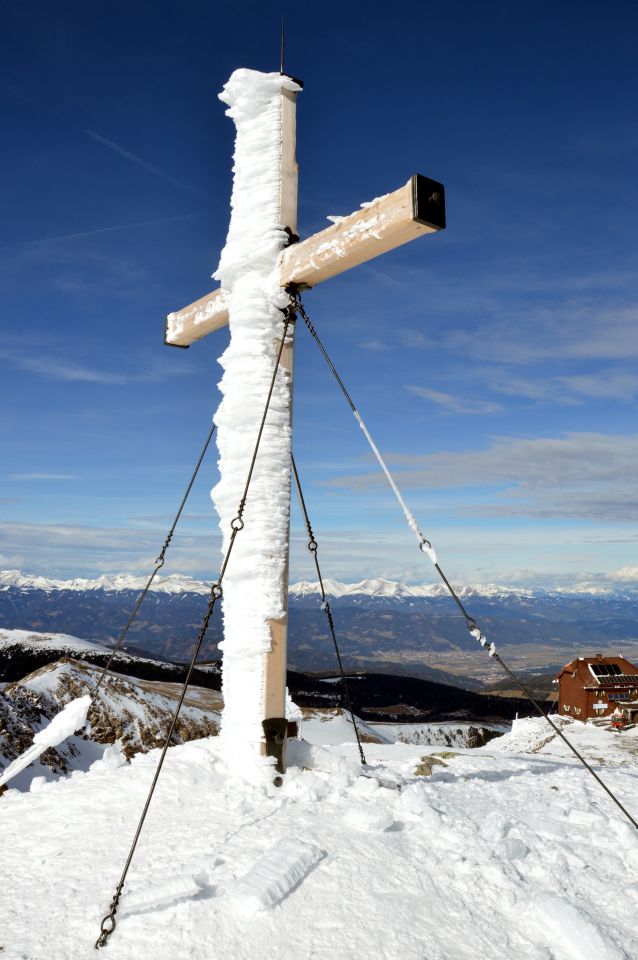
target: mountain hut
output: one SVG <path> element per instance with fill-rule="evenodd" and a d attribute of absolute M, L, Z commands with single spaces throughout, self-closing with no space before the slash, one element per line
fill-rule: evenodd
<path fill-rule="evenodd" d="M 630 701 L 638 699 L 638 667 L 621 656 L 608 656 L 598 653 L 593 656 L 577 658 L 564 666 L 557 677 L 559 688 L 559 714 L 584 721 L 588 719 L 609 717 L 618 708 L 631 707 Z M 628 720 L 635 721 L 635 716 L 628 716 Z"/>

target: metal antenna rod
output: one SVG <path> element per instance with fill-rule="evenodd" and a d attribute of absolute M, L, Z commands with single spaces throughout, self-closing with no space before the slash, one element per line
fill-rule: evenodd
<path fill-rule="evenodd" d="M 280 54 L 280 74 L 284 76 L 284 62 L 285 40 L 285 33 L 284 16 L 282 13 L 281 18 L 281 31 Z"/>

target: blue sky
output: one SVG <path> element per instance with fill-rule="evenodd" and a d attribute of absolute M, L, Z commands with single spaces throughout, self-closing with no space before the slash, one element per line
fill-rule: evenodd
<path fill-rule="evenodd" d="M 115 1 L 107 4 L 29 2 L 3 6 L 0 288 L 4 332 L 0 344 L 0 566 L 57 576 L 144 571 L 157 553 L 219 399 L 216 387 L 225 331 L 183 351 L 162 346 L 163 316 L 207 292 L 228 225 L 233 127 L 216 95 L 234 68 L 278 69 L 279 13 L 287 13 L 287 69 L 306 83 L 298 102 L 299 226 L 303 237 L 323 228 L 328 214 L 347 214 L 367 199 L 397 188 L 417 171 L 446 183 L 449 229 L 392 252 L 306 294 L 306 307 L 415 513 L 451 575 L 461 582 L 636 584 L 638 432 L 634 410 L 638 386 L 636 182 L 638 135 L 634 5 L 554 2 L 406 4 L 308 2 L 301 4 Z M 295 449 L 327 575 L 350 581 L 372 575 L 426 582 L 433 577 L 364 445 L 362 435 L 304 330 L 299 330 L 296 356 Z M 216 521 L 207 493 L 217 477 L 213 454 L 194 495 L 167 569 L 210 578 L 218 566 Z M 297 517 L 293 533 L 292 577 L 311 576 Z"/>

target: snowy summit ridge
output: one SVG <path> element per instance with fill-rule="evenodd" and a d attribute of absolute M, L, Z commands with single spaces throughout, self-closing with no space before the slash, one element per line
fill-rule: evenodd
<path fill-rule="evenodd" d="M 9 589 L 30 590 L 42 590 L 48 593 L 59 591 L 99 591 L 114 592 L 143 590 L 149 577 L 125 574 L 105 575 L 95 578 L 73 578 L 66 580 L 26 574 L 17 570 L 0 571 L 0 593 Z M 324 585 L 327 594 L 336 598 L 344 596 L 394 597 L 399 599 L 420 598 L 434 598 L 448 595 L 442 583 L 405 583 L 382 578 L 368 578 L 355 583 L 347 583 L 326 577 Z M 489 598 L 510 597 L 531 598 L 550 595 L 565 596 L 569 595 L 599 597 L 612 596 L 618 592 L 607 587 L 584 584 L 576 584 L 551 590 L 535 590 L 517 586 L 491 583 L 478 583 L 458 587 L 458 592 L 461 597 L 477 596 Z M 194 594 L 208 595 L 210 591 L 210 582 L 199 580 L 187 575 L 177 573 L 166 576 L 156 576 L 149 592 L 170 595 Z M 290 597 L 304 597 L 319 593 L 317 581 L 299 581 L 289 586 Z"/>
<path fill-rule="evenodd" d="M 128 590 L 138 591 L 144 588 L 148 580 L 148 575 L 136 576 L 125 574 L 107 576 L 103 575 L 97 578 L 74 578 L 66 580 L 50 578 L 37 575 L 28 575 L 16 570 L 0 571 L 0 592 L 12 588 L 24 590 L 42 590 L 46 592 L 63 591 L 99 591 L 118 592 Z M 178 573 L 166 577 L 156 576 L 152 586 L 152 592 L 173 594 L 186 593 L 198 593 L 207 594 L 210 590 L 210 584 Z"/>
<path fill-rule="evenodd" d="M 324 588 L 327 594 L 336 597 L 360 595 L 374 597 L 415 598 L 429 598 L 447 596 L 447 591 L 443 584 L 408 584 L 380 578 L 371 578 L 351 585 L 330 579 L 324 579 Z M 530 597 L 534 595 L 531 591 L 521 589 L 515 590 L 508 587 L 491 584 L 480 584 L 461 588 L 457 591 L 461 596 L 475 594 L 492 597 L 511 595 Z M 304 596 L 319 593 L 319 586 L 317 582 L 303 581 L 290 586 L 290 596 Z"/>

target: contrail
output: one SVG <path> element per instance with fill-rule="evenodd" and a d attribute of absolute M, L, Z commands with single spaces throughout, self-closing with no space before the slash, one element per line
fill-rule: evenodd
<path fill-rule="evenodd" d="M 202 214 L 196 213 L 192 213 L 187 215 L 181 215 L 172 217 L 132 222 L 104 227 L 91 230 L 44 238 L 32 240 L 23 241 L 21 245 L 26 246 L 88 237 L 105 233 L 135 228 L 169 223 L 198 218 Z"/>
<path fill-rule="evenodd" d="M 161 169 L 137 156 L 133 154 L 114 142 L 87 128 L 83 131 L 86 135 L 124 157 L 137 165 L 179 187 L 193 193 L 199 193 L 196 189 L 174 178 Z"/>
<path fill-rule="evenodd" d="M 144 169 L 182 189 L 186 190 L 191 193 L 202 194 L 199 190 L 173 177 L 160 168 L 146 161 L 98 133 L 88 128 L 84 128 L 79 126 L 71 120 L 61 115 L 59 110 L 55 110 L 58 119 L 68 127 L 90 138 L 115 152 Z M 27 103 L 41 112 L 49 114 L 53 111 L 47 108 L 40 102 L 25 94 L 22 90 L 3 80 L 0 80 L 0 87 L 17 98 Z"/>

